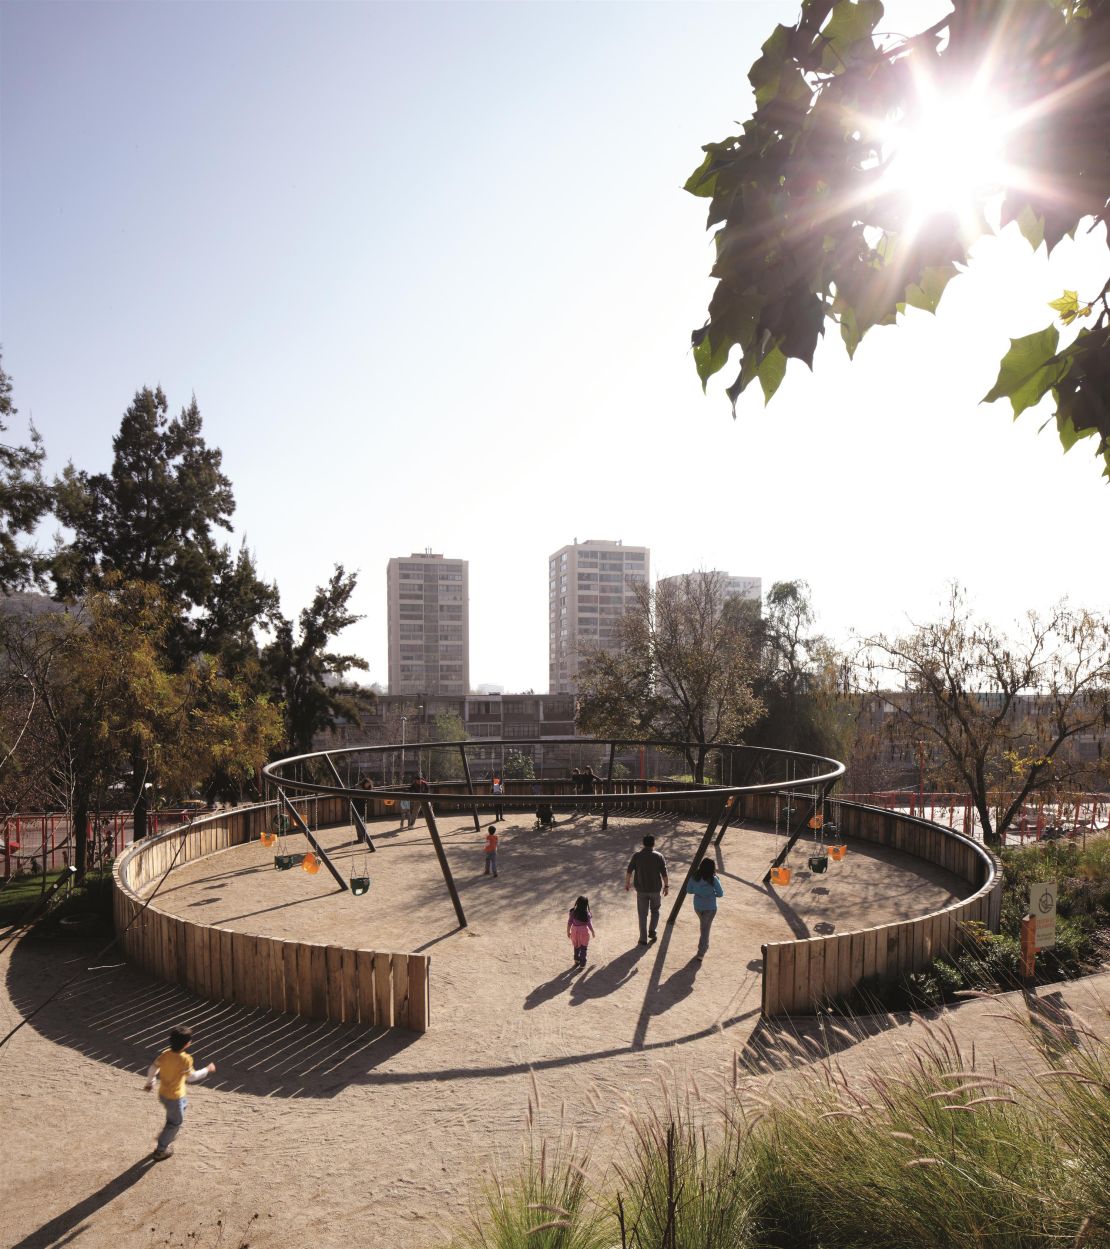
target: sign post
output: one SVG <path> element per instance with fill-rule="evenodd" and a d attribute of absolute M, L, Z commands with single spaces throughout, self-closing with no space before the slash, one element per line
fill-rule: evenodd
<path fill-rule="evenodd" d="M 1037 950 L 1055 946 L 1057 883 L 1052 881 L 1031 884 L 1029 892 L 1029 912 L 1021 923 L 1021 965 L 1022 975 L 1027 985 L 1031 985 L 1035 977 L 1035 955 Z"/>

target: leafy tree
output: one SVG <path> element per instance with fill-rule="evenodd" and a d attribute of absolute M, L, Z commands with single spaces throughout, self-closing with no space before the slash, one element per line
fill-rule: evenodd
<path fill-rule="evenodd" d="M 230 481 L 222 470 L 222 453 L 205 442 L 196 397 L 173 419 L 161 388 L 137 391 L 113 440 L 114 459 L 109 473 L 90 474 L 69 464 L 55 484 L 57 517 L 73 532 L 69 543 L 58 542 L 50 567 L 59 597 L 70 598 L 107 584 L 112 578 L 156 584 L 178 612 L 170 642 L 178 668 L 203 650 L 218 652 L 228 644 L 231 661 L 254 649 L 253 629 L 277 611 L 277 590 L 257 579 L 252 558 L 244 547 L 236 558 L 216 539 L 216 529 L 230 530 L 235 505 Z"/>
<path fill-rule="evenodd" d="M 348 605 L 357 583 L 357 573 L 346 574 L 342 565 L 336 565 L 328 584 L 317 589 L 311 603 L 300 613 L 298 638 L 293 621 L 279 616 L 272 642 L 263 651 L 263 662 L 275 692 L 284 706 L 286 748 L 296 754 L 311 752 L 316 732 L 334 726 L 338 718 L 359 719 L 359 707 L 351 694 L 338 680 L 351 669 L 368 669 L 367 661 L 356 655 L 328 651 L 330 640 L 362 617 L 351 613 Z"/>
<path fill-rule="evenodd" d="M 618 623 L 620 649 L 612 651 L 596 649 L 585 654 L 578 676 L 578 725 L 588 735 L 606 738 L 653 738 L 681 749 L 695 779 L 703 780 L 706 750 L 717 742 L 738 742 L 764 709 L 753 689 L 759 662 L 759 628 L 752 604 L 725 594 L 722 574 L 703 571 L 660 583 L 654 590 L 641 583 L 633 585 L 633 602 Z"/>
<path fill-rule="evenodd" d="M 950 778 L 969 791 L 987 840 L 999 841 L 1032 795 L 1050 793 L 1083 777 L 1090 771 L 1075 748 L 1081 735 L 1110 740 L 1110 620 L 1060 604 L 1044 617 L 1028 612 L 1020 636 L 1011 640 L 972 616 L 957 586 L 942 620 L 918 627 L 906 637 L 892 640 L 882 636 L 868 640 L 863 666 L 866 686 L 873 692 L 884 688 L 894 713 L 893 732 L 904 744 L 915 745 L 940 760 Z M 996 820 L 991 805 L 992 794 L 999 794 Z"/>
<path fill-rule="evenodd" d="M 815 618 L 808 584 L 803 580 L 775 582 L 767 594 L 761 623 L 763 640 L 762 667 L 755 688 L 766 711 L 749 735 L 751 743 L 839 757 L 851 712 L 842 699 L 844 680 L 842 659 L 826 638 L 814 632 Z"/>
<path fill-rule="evenodd" d="M 29 445 L 11 445 L 2 440 L 11 418 L 17 413 L 11 399 L 12 385 L 0 362 L 0 593 L 6 593 L 35 579 L 36 563 L 34 550 L 20 543 L 21 536 L 31 534 L 39 521 L 49 508 L 50 492 L 40 470 L 46 454 L 41 438 L 32 424 L 29 428 Z"/>
<path fill-rule="evenodd" d="M 797 26 L 777 25 L 749 73 L 756 107 L 740 133 L 705 146 L 705 159 L 686 184 L 688 191 L 710 200 L 708 226 L 715 231 L 717 281 L 706 324 L 693 333 L 694 359 L 703 384 L 740 348 L 740 370 L 727 392 L 732 402 L 757 378 L 768 402 L 783 379 L 788 358 L 812 364 L 816 344 L 830 323 L 837 327 L 850 356 L 870 327 L 894 323 L 908 305 L 934 312 L 948 282 L 967 261 L 970 242 L 989 228 L 983 215 L 937 211 L 922 219 L 921 206 L 895 175 L 890 123 L 914 123 L 937 98 L 951 101 L 984 84 L 1003 101 L 1013 126 L 1007 137 L 1000 223 L 1016 222 L 1029 244 L 1050 249 L 1085 222 L 1104 222 L 1110 190 L 1110 74 L 1110 2 L 1106 0 L 954 0 L 953 12 L 928 29 L 909 36 L 878 34 L 884 7 L 876 0 L 804 0 Z M 1100 291 L 1068 292 L 1052 305 L 1066 327 L 1092 317 L 1062 348 L 1056 324 L 1013 342 L 987 400 L 1010 398 L 1015 416 L 1051 393 L 1059 436 L 1066 450 L 1079 438 L 1092 437 L 1110 477 L 1110 283 Z M 950 136 L 954 154 L 966 137 L 957 131 Z"/>
<path fill-rule="evenodd" d="M 463 770 L 458 749 L 437 749 L 429 752 L 428 769 L 428 779 L 433 781 L 457 779 Z M 461 717 L 456 712 L 442 712 L 435 715 L 432 727 L 433 740 L 453 742 L 466 740 L 468 736 L 465 725 Z"/>
<path fill-rule="evenodd" d="M 536 776 L 533 757 L 519 750 L 507 752 L 504 762 L 504 779 L 535 780 Z"/>
<path fill-rule="evenodd" d="M 120 783 L 128 786 L 136 815 L 152 791 L 172 801 L 183 799 L 216 774 L 242 781 L 251 777 L 280 737 L 280 714 L 244 680 L 224 675 L 212 658 L 199 657 L 182 672 L 175 671 L 168 648 L 174 612 L 154 585 L 129 581 L 90 594 L 78 612 L 2 619 L 6 673 L 20 672 L 34 708 L 29 714 L 30 735 L 8 762 L 35 769 L 42 795 L 62 798 L 76 831 L 86 829 L 90 813 L 108 804 Z M 75 865 L 82 876 L 86 867 L 85 837 L 76 835 Z M 136 818 L 136 837 L 143 832 Z"/>
<path fill-rule="evenodd" d="M 230 481 L 221 470 L 222 452 L 207 447 L 202 435 L 202 419 L 195 399 L 175 418 L 169 417 L 168 402 L 161 388 L 137 391 L 113 440 L 114 459 L 109 473 L 90 474 L 69 464 L 56 484 L 59 520 L 73 531 L 73 539 L 56 552 L 53 571 L 59 593 L 66 598 L 99 586 L 110 573 L 126 581 L 158 582 L 171 602 L 193 608 L 209 602 L 219 550 L 212 529 L 230 530 L 234 504 Z"/>

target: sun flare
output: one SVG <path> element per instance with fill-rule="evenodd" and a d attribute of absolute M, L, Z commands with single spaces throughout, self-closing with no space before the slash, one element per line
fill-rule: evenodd
<path fill-rule="evenodd" d="M 949 95 L 919 84 L 917 106 L 912 115 L 893 123 L 884 134 L 882 158 L 884 166 L 883 183 L 886 190 L 904 196 L 910 205 L 909 229 L 919 229 L 934 215 L 951 214 L 972 233 L 987 201 L 1005 187 L 1010 173 L 1006 160 L 1006 139 L 1012 123 L 1000 100 L 975 87 Z"/>

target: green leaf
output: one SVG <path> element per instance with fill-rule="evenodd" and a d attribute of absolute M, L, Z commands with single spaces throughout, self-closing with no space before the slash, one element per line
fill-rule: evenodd
<path fill-rule="evenodd" d="M 1015 418 L 1025 409 L 1034 405 L 1051 389 L 1067 370 L 1068 362 L 1055 359 L 1059 338 L 1058 329 L 1051 324 L 1046 329 L 1018 339 L 1011 339 L 1010 349 L 1002 359 L 997 382 L 982 402 L 992 402 L 1003 397 L 1010 398 Z"/>
<path fill-rule="evenodd" d="M 762 55 L 752 66 L 748 75 L 749 81 L 754 89 L 757 107 L 763 106 L 777 95 L 785 63 L 790 53 L 791 38 L 793 33 L 792 28 L 779 24 L 762 46 Z"/>
<path fill-rule="evenodd" d="M 1036 213 L 1030 205 L 1026 204 L 1015 219 L 1020 231 L 1035 252 L 1044 241 L 1045 227 L 1044 217 Z"/>
<path fill-rule="evenodd" d="M 762 359 L 758 368 L 758 379 L 764 394 L 765 406 L 769 403 L 784 378 L 787 360 L 786 356 L 776 344 Z"/>
<path fill-rule="evenodd" d="M 948 265 L 928 267 L 922 271 L 919 282 L 908 286 L 905 292 L 905 303 L 931 313 L 935 312 L 948 283 L 958 272 L 954 265 Z"/>
<path fill-rule="evenodd" d="M 1098 431 L 1093 427 L 1077 430 L 1070 416 L 1058 411 L 1056 419 L 1059 437 L 1065 453 L 1070 450 L 1073 445 L 1081 439 L 1095 435 Z"/>
<path fill-rule="evenodd" d="M 708 331 L 699 336 L 695 333 L 693 351 L 696 368 L 702 383 L 704 393 L 710 377 L 722 368 L 727 361 L 731 344 L 727 339 L 714 347 L 713 338 Z"/>
<path fill-rule="evenodd" d="M 714 159 L 714 154 L 708 151 L 701 165 L 689 177 L 684 185 L 684 190 L 698 197 L 711 198 L 714 194 L 717 178 L 716 173 L 710 173 L 709 171 Z"/>
<path fill-rule="evenodd" d="M 880 0 L 859 0 L 858 4 L 849 0 L 838 0 L 821 34 L 823 39 L 822 68 L 834 72 L 845 69 L 852 59 L 852 48 L 865 39 L 871 47 L 871 36 L 883 14 L 883 6 Z"/>
<path fill-rule="evenodd" d="M 1065 326 L 1070 325 L 1079 315 L 1087 315 L 1090 311 L 1089 307 L 1081 311 L 1077 291 L 1065 290 L 1063 296 L 1055 300 L 1049 302 L 1048 306 L 1059 313 L 1061 321 Z"/>

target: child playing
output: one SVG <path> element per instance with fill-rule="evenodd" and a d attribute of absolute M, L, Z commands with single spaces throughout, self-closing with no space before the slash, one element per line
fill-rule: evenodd
<path fill-rule="evenodd" d="M 495 879 L 498 875 L 497 866 L 497 850 L 499 839 L 494 827 L 491 825 L 487 834 L 484 847 L 485 853 L 485 874 L 490 875 L 492 870 L 492 875 Z"/>
<path fill-rule="evenodd" d="M 177 1025 L 169 1035 L 169 1048 L 161 1052 L 148 1069 L 145 1090 L 152 1091 L 156 1078 L 159 1082 L 159 1096 L 165 1108 L 166 1116 L 165 1123 L 157 1141 L 153 1159 L 164 1160 L 173 1154 L 173 1142 L 182 1125 L 187 1102 L 184 1085 L 199 1082 L 217 1069 L 214 1061 L 198 1071 L 194 1070 L 193 1057 L 186 1052 L 192 1041 L 192 1029 L 186 1025 Z"/>
<path fill-rule="evenodd" d="M 577 966 L 586 967 L 587 949 L 591 935 L 596 935 L 592 925 L 592 914 L 589 907 L 588 898 L 580 895 L 568 913 L 567 934 L 572 943 L 574 951 L 574 961 Z"/>

